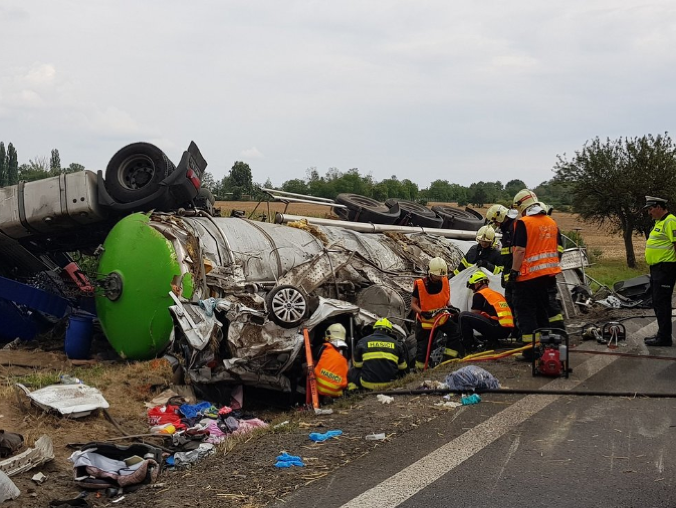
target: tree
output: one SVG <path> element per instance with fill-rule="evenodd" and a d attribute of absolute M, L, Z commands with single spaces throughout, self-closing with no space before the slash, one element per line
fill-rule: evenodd
<path fill-rule="evenodd" d="M 59 151 L 56 149 L 52 149 L 51 152 L 50 165 L 49 163 L 50 170 L 51 175 L 57 175 L 61 173 L 61 165 Z"/>
<path fill-rule="evenodd" d="M 513 179 L 508 182 L 505 186 L 505 190 L 508 195 L 510 200 L 521 190 L 527 188 L 526 184 L 521 180 L 517 179 Z"/>
<path fill-rule="evenodd" d="M 611 232 L 622 232 L 628 267 L 637 267 L 633 246 L 633 234 L 637 232 L 647 235 L 652 227 L 652 222 L 642 208 L 645 194 L 666 198 L 672 203 L 676 202 L 676 148 L 670 137 L 666 134 L 657 136 L 647 135 L 642 137 L 600 141 L 598 137 L 585 143 L 570 161 L 560 155 L 554 168 L 557 180 L 571 185 L 574 207 L 585 221 L 608 227 Z"/>
<path fill-rule="evenodd" d="M 68 167 L 63 170 L 64 173 L 73 173 L 82 171 L 86 170 L 84 166 L 78 163 L 71 163 Z"/>
<path fill-rule="evenodd" d="M 215 194 L 215 191 L 216 183 L 214 179 L 212 174 L 210 172 L 206 171 L 203 175 L 201 181 L 201 187 L 207 189 L 213 193 Z"/>
<path fill-rule="evenodd" d="M 240 191 L 240 195 L 251 193 L 253 188 L 252 173 L 248 164 L 240 161 L 236 161 L 231 169 L 229 177 L 230 183 L 230 191 L 234 193 L 234 187 L 239 187 Z"/>
<path fill-rule="evenodd" d="M 7 147 L 7 185 L 16 185 L 18 182 L 18 162 L 17 153 L 12 143 L 9 143 Z"/>
<path fill-rule="evenodd" d="M 4 143 L 0 141 L 0 187 L 3 187 L 7 185 L 7 158 Z"/>
<path fill-rule="evenodd" d="M 294 179 L 286 181 L 282 184 L 281 190 L 288 192 L 300 194 L 309 194 L 309 189 L 307 185 L 304 180 L 300 179 Z"/>

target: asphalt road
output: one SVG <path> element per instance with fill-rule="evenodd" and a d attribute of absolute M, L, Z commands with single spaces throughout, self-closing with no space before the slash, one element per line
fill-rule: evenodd
<path fill-rule="evenodd" d="M 317 482 L 286 499 L 285 506 L 335 508 L 379 507 L 547 507 L 676 507 L 676 438 L 676 399 L 558 395 L 487 395 L 481 404 L 456 409 L 383 446 L 333 474 L 322 482 Z M 575 353 L 570 355 L 573 372 L 569 379 L 554 379 L 542 388 L 577 390 L 676 393 L 676 361 L 641 359 Z M 615 351 L 648 355 L 643 338 L 656 330 L 650 319 L 626 321 L 628 342 Z M 676 348 L 652 348 L 650 354 L 676 358 Z M 582 343 L 581 349 L 608 350 L 594 343 Z"/>

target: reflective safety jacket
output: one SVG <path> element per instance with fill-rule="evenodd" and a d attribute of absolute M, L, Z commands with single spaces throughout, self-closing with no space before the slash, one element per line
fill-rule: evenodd
<path fill-rule="evenodd" d="M 447 277 L 442 277 L 442 288 L 440 292 L 436 294 L 432 294 L 428 293 L 425 283 L 425 279 L 417 279 L 414 283 L 418 291 L 418 296 L 420 307 L 423 312 L 431 312 L 448 306 L 450 301 L 450 285 Z M 436 317 L 430 318 L 425 318 L 420 314 L 416 317 L 421 323 L 423 328 L 427 329 L 431 329 L 436 321 Z M 447 321 L 448 316 L 440 316 L 436 326 L 440 326 Z"/>
<path fill-rule="evenodd" d="M 517 282 L 521 282 L 544 276 L 556 275 L 561 272 L 559 257 L 559 246 L 558 241 L 559 231 L 556 222 L 550 217 L 544 214 L 529 215 L 518 219 L 525 225 L 527 237 L 524 257 Z"/>
<path fill-rule="evenodd" d="M 656 221 L 647 241 L 645 255 L 646 261 L 648 265 L 653 265 L 664 262 L 676 262 L 676 254 L 673 243 L 676 242 L 676 218 L 673 214 L 669 213 L 661 219 Z"/>
<path fill-rule="evenodd" d="M 486 268 L 490 273 L 497 274 L 503 271 L 504 264 L 503 266 L 501 251 L 494 247 L 484 248 L 477 244 L 471 247 L 463 258 L 458 266 L 454 271 L 454 276 L 465 270 L 465 269 L 477 264 L 480 261 L 485 262 L 481 265 Z"/>
<path fill-rule="evenodd" d="M 340 352 L 338 348 L 327 342 L 321 347 L 319 359 L 314 369 L 318 393 L 325 396 L 336 397 L 342 396 L 344 390 L 347 386 L 348 361 Z"/>
<path fill-rule="evenodd" d="M 406 356 L 402 344 L 380 330 L 376 330 L 373 334 L 360 339 L 355 349 L 353 366 L 361 370 L 360 381 L 363 388 L 374 390 L 385 388 L 407 369 Z"/>
<path fill-rule="evenodd" d="M 487 287 L 478 290 L 478 291 L 494 309 L 497 315 L 495 316 L 487 316 L 491 319 L 498 320 L 499 325 L 506 328 L 514 328 L 514 321 L 512 312 L 503 295 Z"/>

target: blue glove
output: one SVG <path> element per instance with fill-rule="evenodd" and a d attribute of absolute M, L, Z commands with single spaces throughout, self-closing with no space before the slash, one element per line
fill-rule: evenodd
<path fill-rule="evenodd" d="M 290 455 L 288 453 L 284 452 L 276 458 L 277 462 L 273 465 L 278 468 L 289 468 L 293 466 L 304 467 L 305 465 L 301 458 L 302 457 Z"/>
<path fill-rule="evenodd" d="M 310 439 L 315 442 L 322 442 L 334 437 L 342 435 L 342 430 L 331 430 L 324 433 L 312 433 L 308 435 Z"/>

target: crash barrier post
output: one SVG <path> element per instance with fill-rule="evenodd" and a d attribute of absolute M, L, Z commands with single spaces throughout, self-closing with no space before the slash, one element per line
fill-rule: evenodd
<path fill-rule="evenodd" d="M 303 332 L 305 349 L 306 353 L 307 373 L 308 382 L 312 399 L 312 404 L 314 409 L 319 409 L 319 402 L 316 382 L 314 370 L 314 363 L 308 329 L 304 327 Z"/>
<path fill-rule="evenodd" d="M 81 313 L 79 314 L 72 314 L 69 318 L 65 338 L 65 350 L 66 356 L 70 359 L 88 359 L 90 355 L 91 344 L 93 331 L 93 316 Z"/>

